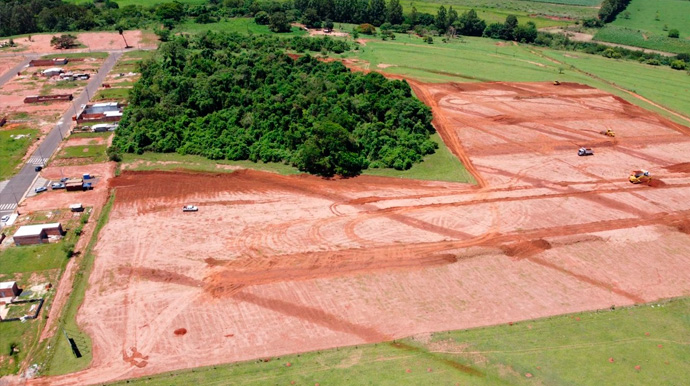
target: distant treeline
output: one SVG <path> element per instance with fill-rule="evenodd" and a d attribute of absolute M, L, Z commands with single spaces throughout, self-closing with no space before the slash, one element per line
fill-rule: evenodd
<path fill-rule="evenodd" d="M 291 164 L 306 172 L 326 176 L 339 175 L 352 176 L 369 167 L 409 168 L 424 156 L 434 152 L 437 145 L 429 138 L 433 131 L 431 110 L 412 95 L 411 87 L 404 81 L 388 80 L 378 73 L 353 73 L 340 62 L 324 62 L 308 55 L 293 59 L 283 51 L 306 49 L 314 51 L 328 50 L 334 40 L 302 38 L 280 39 L 273 36 L 246 36 L 208 32 L 193 37 L 177 36 L 160 46 L 155 57 L 141 63 L 139 71 L 143 74 L 130 93 L 130 105 L 124 115 L 109 153 L 112 159 L 117 159 L 120 152 L 141 153 L 147 151 L 202 155 L 211 159 L 248 160 Z"/>

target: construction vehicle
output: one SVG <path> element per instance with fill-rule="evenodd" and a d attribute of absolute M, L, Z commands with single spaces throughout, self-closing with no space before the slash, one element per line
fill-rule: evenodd
<path fill-rule="evenodd" d="M 635 170 L 637 171 L 632 171 L 630 176 L 629 177 L 629 181 L 634 184 L 638 184 L 643 183 L 649 184 L 651 182 L 652 178 L 649 172 L 645 170 Z"/>
<path fill-rule="evenodd" d="M 607 136 L 612 137 L 616 137 L 615 132 L 610 129 L 605 130 L 607 131 L 601 131 L 600 133 Z"/>
<path fill-rule="evenodd" d="M 578 151 L 578 156 L 590 156 L 594 154 L 592 149 L 590 148 L 581 147 Z"/>

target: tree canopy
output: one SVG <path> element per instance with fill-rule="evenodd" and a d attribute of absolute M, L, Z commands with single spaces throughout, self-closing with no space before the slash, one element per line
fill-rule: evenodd
<path fill-rule="evenodd" d="M 174 152 L 200 155 L 213 159 L 245 160 L 289 163 L 304 171 L 325 176 L 340 175 L 351 176 L 368 167 L 389 167 L 407 169 L 435 150 L 437 144 L 429 139 L 432 132 L 430 109 L 414 97 L 407 82 L 388 80 L 378 73 L 365 74 L 352 72 L 339 62 L 324 62 L 305 54 L 296 60 L 283 53 L 285 49 L 315 51 L 341 49 L 342 40 L 301 38 L 283 39 L 264 36 L 245 36 L 209 32 L 193 38 L 178 37 L 160 46 L 154 59 L 143 62 L 140 69 L 142 76 L 130 93 L 130 105 L 124 115 L 113 144 L 114 152 Z"/>

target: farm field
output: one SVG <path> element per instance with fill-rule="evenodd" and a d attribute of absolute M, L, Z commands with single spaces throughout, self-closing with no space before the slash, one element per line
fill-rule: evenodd
<path fill-rule="evenodd" d="M 77 321 L 94 343 L 92 367 L 66 376 L 47 378 L 53 385 L 99 383 L 181 369 L 386 341 L 431 332 L 463 329 L 646 302 L 690 294 L 690 238 L 687 221 L 690 205 L 685 199 L 690 173 L 685 155 L 690 148 L 690 130 L 602 91 L 578 84 L 500 83 L 431 84 L 409 81 L 417 96 L 433 108 L 436 126 L 445 143 L 475 177 L 477 185 L 366 176 L 328 180 L 306 175 L 286 176 L 256 171 L 225 173 L 143 172 L 125 171 L 110 183 L 116 191 L 110 219 L 97 240 L 94 267 Z M 518 376 L 507 370 L 508 380 L 524 377 L 524 373 L 567 380 L 578 374 L 557 372 L 555 362 L 566 360 L 565 352 L 550 360 L 538 350 L 528 355 L 490 353 L 512 365 Z M 621 370 L 605 376 L 628 378 L 648 350 L 614 359 Z M 629 171 L 642 167 L 652 171 L 655 180 L 650 186 L 629 184 Z M 666 342 L 670 362 L 684 355 L 685 346 Z M 616 351 L 597 350 L 584 360 L 601 359 L 603 367 Z M 431 364 L 403 361 L 401 365 L 418 373 Z M 595 147 L 595 157 L 576 157 L 579 146 Z M 434 337 L 443 347 L 432 351 L 454 351 L 455 345 Z M 197 213 L 182 213 L 181 205 L 199 205 Z M 599 131 L 614 127 L 618 137 L 604 137 Z M 572 343 L 556 336 L 543 336 L 559 345 Z M 476 351 L 490 351 L 493 343 L 486 340 Z M 639 324 L 620 333 L 638 334 Z"/>
<path fill-rule="evenodd" d="M 243 34 L 251 33 L 256 34 L 274 34 L 267 25 L 259 25 L 255 23 L 253 18 L 232 18 L 214 23 L 203 24 L 199 24 L 192 21 L 188 21 L 175 27 L 175 32 L 197 33 L 209 31 L 220 32 L 233 32 Z M 306 36 L 307 32 L 297 27 L 293 26 L 291 32 L 278 34 L 278 36 L 284 37 L 299 36 Z"/>
<path fill-rule="evenodd" d="M 680 384 L 684 382 L 684 362 L 689 354 L 687 344 L 678 338 L 690 334 L 688 323 L 690 301 L 686 298 L 662 303 L 600 312 L 566 315 L 514 324 L 460 331 L 423 334 L 386 344 L 351 347 L 272 358 L 269 362 L 256 361 L 187 370 L 121 382 L 115 384 L 149 385 L 190 384 L 219 385 L 231 379 L 238 384 L 320 384 L 352 383 L 361 384 L 453 384 L 530 384 L 536 381 L 546 384 L 574 383 L 583 385 L 616 384 L 624 377 L 636 384 Z"/>

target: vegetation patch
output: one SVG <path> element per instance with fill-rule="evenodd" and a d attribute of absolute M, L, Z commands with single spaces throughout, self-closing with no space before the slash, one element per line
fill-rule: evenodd
<path fill-rule="evenodd" d="M 99 89 L 95 95 L 94 94 L 93 100 L 97 101 L 108 100 L 127 101 L 129 96 L 130 88 L 122 87 L 114 87 L 110 88 L 105 88 Z"/>
<path fill-rule="evenodd" d="M 64 159 L 72 159 L 77 158 L 82 159 L 88 159 L 88 163 L 99 163 L 107 161 L 106 149 L 107 149 L 106 145 L 82 145 L 78 146 L 68 146 L 63 148 L 58 155 L 57 158 Z"/>
<path fill-rule="evenodd" d="M 30 145 L 36 138 L 39 132 L 35 129 L 23 128 L 8 130 L 0 130 L 0 160 L 0 181 L 6 179 L 14 174 L 15 170 L 21 161 Z"/>
<path fill-rule="evenodd" d="M 414 97 L 408 84 L 401 81 L 391 81 L 376 73 L 366 74 L 352 72 L 339 62 L 326 63 L 307 55 L 294 59 L 281 52 L 280 48 L 338 50 L 345 48 L 345 43 L 329 39 L 306 39 L 294 38 L 287 41 L 268 37 L 248 37 L 211 33 L 195 37 L 190 41 L 180 39 L 162 46 L 157 59 L 142 64 L 142 76 L 131 92 L 131 104 L 116 133 L 114 147 L 124 152 L 137 153 L 148 151 L 203 155 L 211 159 L 245 160 L 288 163 L 304 171 L 325 176 L 339 175 L 354 176 L 368 167 L 391 167 L 401 170 L 408 169 L 426 155 L 433 153 L 437 145 L 428 138 L 433 132 L 430 109 Z"/>
<path fill-rule="evenodd" d="M 668 33 L 663 35 L 649 33 L 642 30 L 634 29 L 613 25 L 606 25 L 595 34 L 594 39 L 602 41 L 627 45 L 668 52 L 680 54 L 683 53 L 690 54 L 690 40 L 668 37 Z"/>

